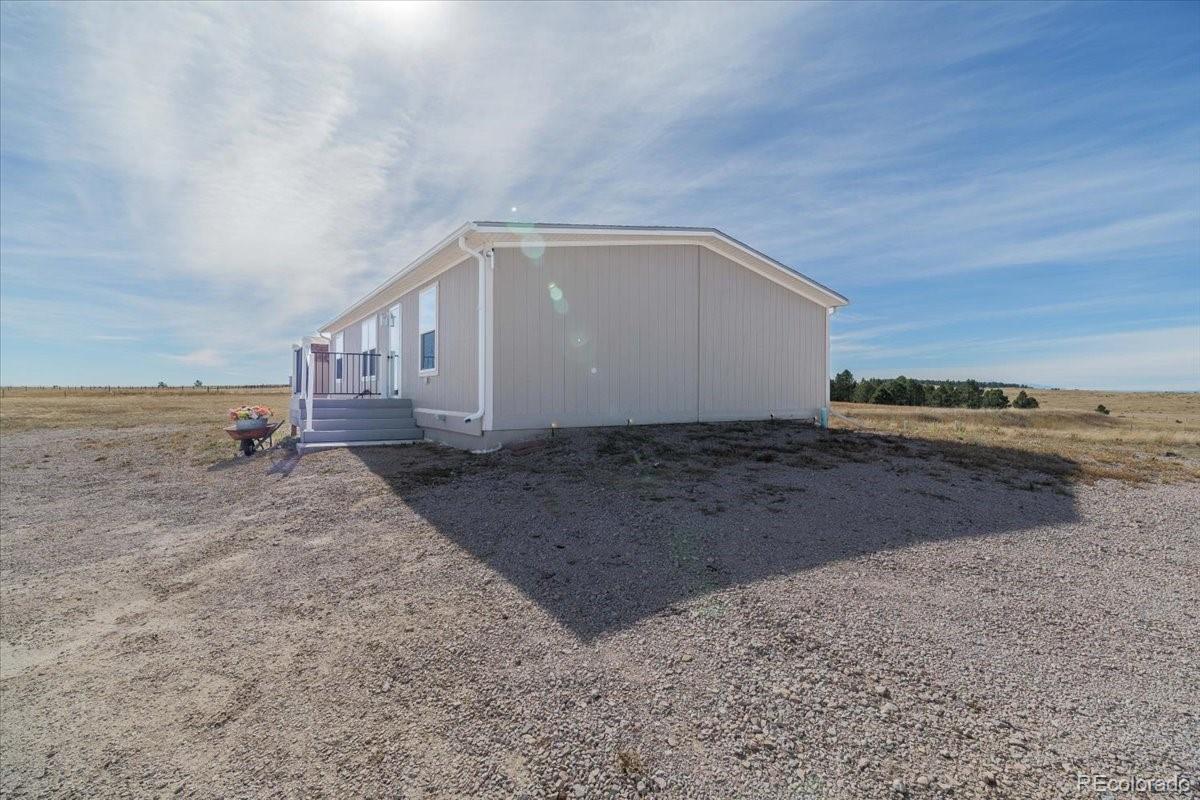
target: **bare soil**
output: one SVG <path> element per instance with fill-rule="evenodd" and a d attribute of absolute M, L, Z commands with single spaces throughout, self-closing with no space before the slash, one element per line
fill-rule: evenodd
<path fill-rule="evenodd" d="M 479 457 L 430 445 L 292 455 L 285 451 L 206 464 L 170 445 L 181 426 L 11 430 L 0 441 L 0 793 L 6 796 L 71 796 L 707 797 L 1076 797 L 1076 772 L 1196 778 L 1200 749 L 1200 492 L 1196 483 L 1089 481 L 1070 459 L 996 447 L 775 423 L 677 426 L 571 433 L 546 444 Z"/>

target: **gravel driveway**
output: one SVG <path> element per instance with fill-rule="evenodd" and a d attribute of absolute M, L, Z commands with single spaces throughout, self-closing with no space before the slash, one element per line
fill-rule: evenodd
<path fill-rule="evenodd" d="M 6 795 L 509 797 L 1097 797 L 1076 789 L 1076 772 L 1196 778 L 1200 748 L 1200 492 L 1195 485 L 1073 484 L 1070 464 L 886 438 L 779 423 L 577 432 L 532 450 L 475 456 L 429 445 L 257 457 L 198 467 L 170 449 L 145 444 L 146 429 L 53 431 L 4 436 L 0 512 L 0 701 L 3 713 L 0 790 Z"/>

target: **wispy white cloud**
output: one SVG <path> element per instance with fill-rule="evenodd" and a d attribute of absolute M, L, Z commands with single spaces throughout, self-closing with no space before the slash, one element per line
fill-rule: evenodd
<path fill-rule="evenodd" d="M 907 361 L 899 353 L 889 374 L 906 374 L 923 378 L 1008 380 L 1067 388 L 1200 391 L 1200 326 L 1183 325 L 1148 330 L 1063 338 L 1034 347 L 1028 341 L 1009 356 L 992 354 L 955 361 L 947 359 L 935 366 L 925 362 Z"/>
<path fill-rule="evenodd" d="M 9 254 L 53 257 L 90 250 L 94 231 L 64 229 L 57 221 L 106 206 L 96 193 L 117 190 L 119 216 L 107 219 L 137 245 L 141 276 L 160 282 L 178 276 L 200 283 L 189 299 L 202 314 L 160 313 L 161 323 L 173 332 L 242 341 L 293 336 L 399 266 L 463 219 L 489 215 L 523 192 L 535 212 L 569 215 L 561 198 L 587 192 L 574 214 L 637 214 L 627 204 L 605 199 L 607 178 L 625 170 L 667 129 L 715 102 L 746 105 L 766 65 L 753 46 L 778 19 L 771 10 L 725 8 L 697 16 L 667 5 L 616 15 L 598 7 L 506 10 L 435 5 L 420 8 L 370 3 L 296 6 L 281 16 L 274 7 L 230 4 L 146 6 L 80 5 L 45 18 L 62 38 L 64 61 L 54 70 L 21 70 L 22 19 L 11 19 L 4 94 L 23 101 L 6 129 L 6 148 L 53 165 L 59 190 L 49 207 L 5 219 Z M 221 327 L 212 321 L 256 292 L 277 297 Z M 607 31 L 608 58 L 595 59 L 591 29 Z M 97 186 L 77 174 L 112 176 L 116 186 Z"/>
<path fill-rule="evenodd" d="M 77 261 L 83 260 L 114 261 L 129 261 L 138 255 L 132 251 L 118 251 L 19 247 L 0 248 L 0 258 L 32 258 L 53 260 L 62 259 Z"/>
<path fill-rule="evenodd" d="M 129 342 L 138 341 L 140 337 L 129 335 L 103 334 L 92 334 L 86 337 L 93 341 L 106 342 Z"/>
<path fill-rule="evenodd" d="M 163 357 L 189 366 L 212 367 L 222 366 L 225 362 L 224 355 L 212 348 L 204 348 L 181 354 L 163 354 Z"/>
<path fill-rule="evenodd" d="M 465 219 L 508 215 L 566 221 L 716 224 L 839 288 L 1029 264 L 1200 255 L 1200 160 L 1197 123 L 1153 126 L 1132 139 L 1121 125 L 1089 124 L 1098 113 L 1097 93 L 1077 80 L 1027 80 L 984 63 L 1035 45 L 1057 53 L 1067 8 L 1047 5 L 927 6 L 780 4 L 543 5 L 375 3 L 94 5 L 3 5 L 3 152 L 38 173 L 4 181 L 0 252 L 5 280 L 4 326 L 43 337 L 47 315 L 78 317 L 110 335 L 178 341 L 185 355 L 255 356 L 261 366 L 286 357 L 286 345 L 394 271 Z M 1176 112 L 1189 63 L 1150 87 L 1135 66 L 1104 78 L 1131 121 Z M 867 348 L 877 338 L 926 328 L 924 320 L 880 321 L 875 330 L 839 334 L 840 346 Z M 1094 35 L 1068 25 L 1072 44 Z"/>
<path fill-rule="evenodd" d="M 952 327 L 964 323 L 982 323 L 999 320 L 1015 321 L 1030 317 L 1045 316 L 1059 317 L 1084 311 L 1096 311 L 1124 306 L 1151 304 L 1179 299 L 1173 293 L 1156 293 L 1124 294 L 1078 300 L 1070 300 L 1032 305 L 1027 304 L 997 309 L 974 309 L 951 314 L 933 314 L 905 321 L 850 328 L 840 333 L 830 333 L 831 345 L 842 352 L 872 349 L 868 342 L 892 338 L 899 334 L 917 331 Z M 959 340 L 948 339 L 939 345 L 945 349 L 959 346 Z M 839 328 L 845 320 L 839 319 L 840 314 L 834 318 Z M 993 336 L 989 341 L 997 341 Z M 1042 342 L 1035 342 L 1036 347 Z"/>

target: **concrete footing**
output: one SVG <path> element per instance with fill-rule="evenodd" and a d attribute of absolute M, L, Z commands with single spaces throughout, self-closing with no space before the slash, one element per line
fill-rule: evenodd
<path fill-rule="evenodd" d="M 488 451 L 497 449 L 505 445 L 550 436 L 550 429 L 525 429 L 519 430 L 485 431 L 480 435 L 473 435 L 431 428 L 424 428 L 425 439 L 458 448 L 474 451 Z"/>

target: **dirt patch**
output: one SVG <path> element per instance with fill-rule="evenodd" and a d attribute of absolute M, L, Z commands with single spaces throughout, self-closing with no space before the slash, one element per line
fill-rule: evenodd
<path fill-rule="evenodd" d="M 1076 464 L 1063 457 L 889 435 L 818 431 L 794 422 L 637 428 L 561 434 L 536 449 L 477 456 L 430 445 L 268 456 L 206 464 L 143 428 L 12 432 L 0 447 L 0 706 L 3 710 L 0 789 L 6 795 L 351 795 L 417 797 L 1054 797 L 1073 792 L 1075 771 L 1163 776 L 1196 770 L 1200 581 L 1193 563 L 1200 540 L 1197 484 L 1080 483 Z"/>

